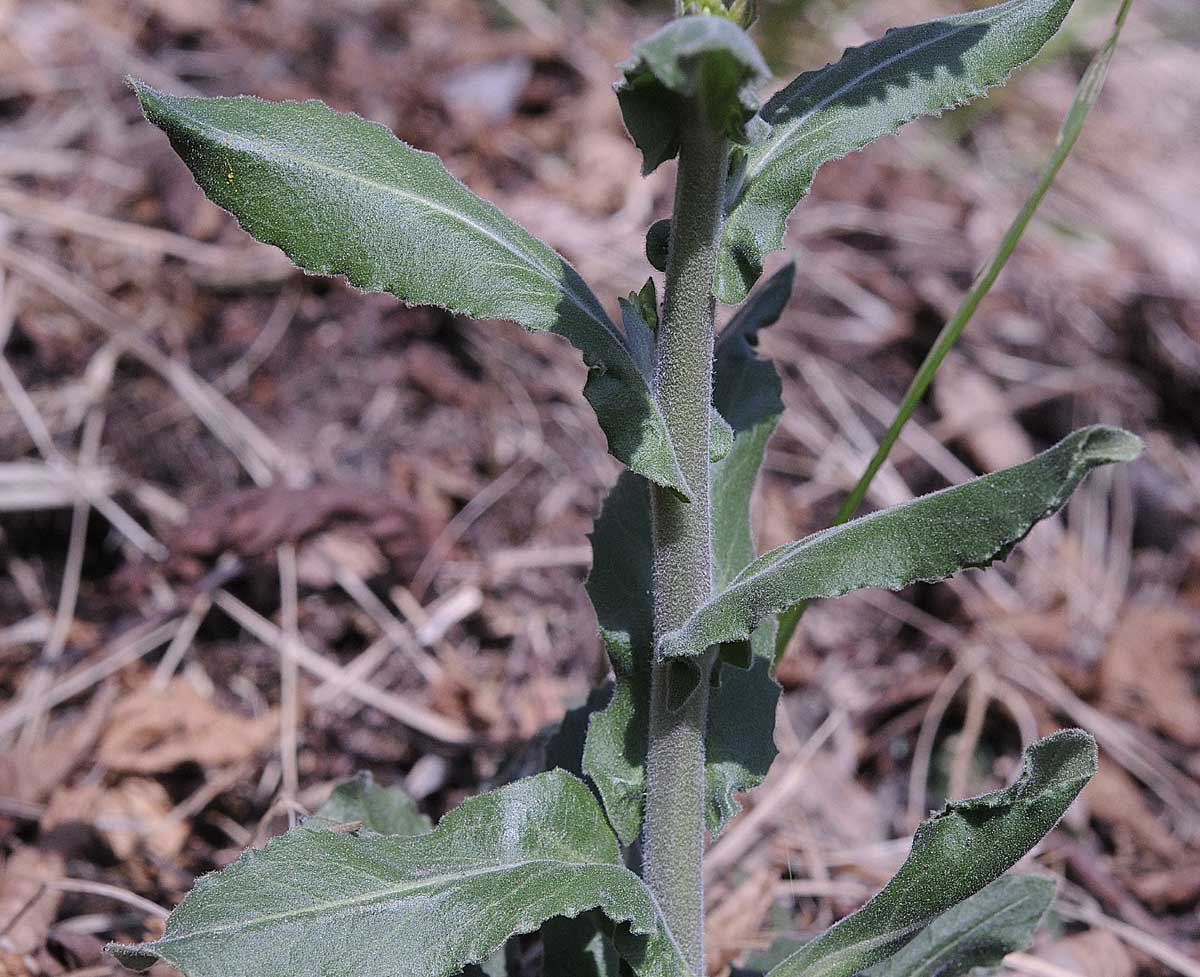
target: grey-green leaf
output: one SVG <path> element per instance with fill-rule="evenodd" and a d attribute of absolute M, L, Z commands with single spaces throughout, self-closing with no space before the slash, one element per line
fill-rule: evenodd
<path fill-rule="evenodd" d="M 409 836 L 423 834 L 432 830 L 432 823 L 428 817 L 420 812 L 412 798 L 400 787 L 382 787 L 376 784 L 370 772 L 364 771 L 352 779 L 336 786 L 328 799 L 305 824 L 311 827 L 333 827 L 361 822 L 360 832 L 384 835 L 400 835 Z"/>
<path fill-rule="evenodd" d="M 975 969 L 1000 965 L 1007 954 L 1025 950 L 1032 942 L 1035 930 L 1054 898 L 1056 885 L 1051 879 L 1027 875 L 1003 876 L 935 919 L 899 952 L 868 969 L 863 977 L 962 977 Z"/>
<path fill-rule="evenodd" d="M 615 678 L 611 699 L 603 709 L 593 714 L 589 723 L 583 757 L 583 769 L 598 790 L 614 830 L 624 845 L 633 843 L 641 832 L 644 802 L 651 662 L 653 657 L 651 532 L 648 487 L 644 480 L 623 472 L 607 498 L 592 533 L 593 563 L 586 587 L 596 613 L 601 635 Z"/>
<path fill-rule="evenodd" d="M 765 135 L 766 127 L 757 115 L 759 102 L 755 92 L 770 75 L 757 46 L 736 23 L 719 16 L 687 16 L 672 21 L 633 47 L 630 59 L 620 65 L 624 77 L 615 86 L 627 130 L 643 154 L 643 173 L 648 173 L 678 154 L 681 128 L 686 122 L 685 101 L 698 97 L 711 124 L 735 143 L 746 144 Z"/>
<path fill-rule="evenodd" d="M 658 653 L 668 657 L 697 655 L 712 645 L 746 639 L 759 624 L 791 606 L 808 599 L 839 596 L 868 586 L 899 589 L 915 582 L 940 580 L 964 568 L 984 567 L 1005 556 L 1041 520 L 1060 510 L 1083 477 L 1096 466 L 1136 458 L 1143 444 L 1136 436 L 1117 428 L 1093 426 L 1075 432 L 1028 462 L 874 513 L 777 548 L 750 564 L 681 628 L 663 637 Z"/>
<path fill-rule="evenodd" d="M 858 911 L 844 919 L 770 971 L 767 977 L 847 977 L 893 955 L 947 910 L 964 901 L 1005 872 L 1050 831 L 1097 769 L 1096 741 L 1082 730 L 1065 730 L 1040 740 L 1026 751 L 1023 773 L 1011 787 L 965 801 L 953 802 L 918 828 L 908 859 L 883 890 Z"/>
<path fill-rule="evenodd" d="M 594 561 L 587 584 L 616 680 L 611 699 L 590 721 L 582 768 L 597 786 L 617 835 L 628 845 L 640 834 L 643 816 L 652 641 L 652 594 L 650 509 L 645 482 L 623 474 L 607 500 L 593 532 Z M 734 438 L 725 456 L 711 466 L 715 580 L 722 586 L 755 558 L 750 523 L 750 503 L 765 447 L 782 411 L 781 383 L 773 365 L 757 355 L 757 333 L 778 319 L 790 294 L 795 269 L 789 264 L 758 290 L 717 339 L 714 378 L 714 408 L 727 419 Z M 733 794 L 760 784 L 776 754 L 773 736 L 778 687 L 769 674 L 772 638 L 766 627 L 754 638 L 749 670 L 723 668 L 719 687 L 713 692 L 706 735 L 706 822 L 714 838 L 739 808 Z"/>
<path fill-rule="evenodd" d="M 619 957 L 615 946 L 607 934 L 602 931 L 590 913 L 573 918 L 557 917 L 548 921 L 542 928 L 543 958 L 542 977 L 619 977 Z"/>
<path fill-rule="evenodd" d="M 788 214 L 809 191 L 819 166 L 856 150 L 923 115 L 939 114 L 983 94 L 988 88 L 1004 83 L 1015 68 L 1031 59 L 1059 28 L 1073 0 L 1008 0 L 992 7 L 892 31 L 872 43 L 848 50 L 839 62 L 801 75 L 766 103 L 761 115 L 771 127 L 769 136 L 749 148 L 735 171 L 729 194 L 732 201 L 725 227 L 714 289 L 720 301 L 739 302 L 761 274 L 764 255 L 782 247 Z"/>
<path fill-rule="evenodd" d="M 752 295 L 717 338 L 714 365 L 714 404 L 734 430 L 733 447 L 712 469 L 711 496 L 715 585 L 722 589 L 757 556 L 751 524 L 751 505 L 766 447 L 782 413 L 781 382 L 774 365 L 757 354 L 758 332 L 778 320 L 791 294 L 795 269 L 789 262 Z M 774 634 L 771 622 L 757 631 L 739 657 L 750 662 L 747 669 L 716 664 L 721 679 L 710 700 L 706 745 L 707 822 L 710 834 L 716 838 L 740 808 L 734 792 L 747 791 L 761 783 L 777 754 L 774 738 L 776 706 L 781 689 L 771 676 Z"/>
<path fill-rule="evenodd" d="M 566 338 L 581 351 L 589 370 L 584 392 L 596 413 L 613 454 L 633 470 L 662 485 L 688 495 L 663 419 L 622 335 L 587 285 L 562 257 L 456 180 L 436 157 L 405 144 L 384 127 L 348 113 L 335 112 L 319 101 L 269 103 L 255 98 L 190 98 L 167 95 L 135 81 L 134 87 L 148 120 L 163 129 L 207 196 L 234 215 L 250 235 L 281 248 L 301 268 L 313 274 L 344 275 L 358 288 L 391 293 L 406 303 L 441 306 L 475 318 L 513 320 L 531 330 L 553 332 Z"/>
<path fill-rule="evenodd" d="M 161 959 L 192 977 L 442 977 L 486 958 L 515 934 L 531 932 L 552 916 L 573 916 L 595 908 L 647 938 L 658 936 L 661 925 L 647 887 L 622 864 L 618 844 L 592 794 L 580 780 L 555 770 L 471 799 L 445 816 L 433 832 L 412 837 L 384 835 L 360 836 L 301 827 L 246 853 L 229 868 L 203 877 L 168 920 L 163 938 L 147 944 L 109 947 L 121 962 L 140 970 Z"/>

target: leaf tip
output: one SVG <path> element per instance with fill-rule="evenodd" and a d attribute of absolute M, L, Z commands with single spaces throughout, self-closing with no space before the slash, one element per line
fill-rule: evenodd
<path fill-rule="evenodd" d="M 142 972 L 148 970 L 161 959 L 158 953 L 152 949 L 153 944 L 148 943 L 132 944 L 125 944 L 110 942 L 104 948 L 105 952 L 111 955 L 123 966 L 131 970 Z"/>
<path fill-rule="evenodd" d="M 1121 428 L 1099 425 L 1084 429 L 1081 450 L 1082 460 L 1091 465 L 1133 461 L 1141 454 L 1145 446 L 1143 440 L 1134 434 Z"/>
<path fill-rule="evenodd" d="M 1091 734 L 1079 728 L 1070 728 L 1053 733 L 1031 745 L 1025 753 L 1023 772 L 1019 782 L 1022 796 L 1036 796 L 1053 787 L 1066 785 L 1076 796 L 1098 771 L 1099 755 L 1097 742 Z"/>
<path fill-rule="evenodd" d="M 160 102 L 164 94 L 130 73 L 123 79 L 138 99 L 144 109 L 150 104 Z"/>
<path fill-rule="evenodd" d="M 125 80 L 132 90 L 147 121 L 160 128 L 165 129 L 170 111 L 170 103 L 173 97 L 136 78 L 131 75 L 127 75 Z"/>

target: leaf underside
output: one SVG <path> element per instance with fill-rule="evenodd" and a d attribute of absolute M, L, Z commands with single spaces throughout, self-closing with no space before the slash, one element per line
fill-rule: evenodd
<path fill-rule="evenodd" d="M 659 651 L 665 657 L 694 656 L 713 645 L 746 639 L 762 623 L 803 600 L 838 596 L 867 587 L 901 588 L 913 583 L 937 581 L 965 568 L 981 568 L 1003 558 L 1039 521 L 1060 510 L 1083 477 L 1096 466 L 1135 458 L 1141 450 L 1141 439 L 1121 429 L 1094 425 L 1075 432 L 1028 462 L 885 509 L 777 548 L 753 562 L 681 628 L 663 637 Z"/>
<path fill-rule="evenodd" d="M 1051 830 L 1096 770 L 1097 756 L 1095 741 L 1081 730 L 1066 730 L 1042 739 L 1026 750 L 1024 768 L 1017 782 L 1006 789 L 950 804 L 918 828 L 908 859 L 886 886 L 868 903 L 769 971 L 768 977 L 849 977 L 895 954 L 946 911 L 974 895 L 1006 871 Z"/>
<path fill-rule="evenodd" d="M 1000 965 L 1007 954 L 1025 950 L 1032 943 L 1034 932 L 1053 900 L 1056 886 L 1053 880 L 1029 875 L 1003 876 L 935 919 L 899 952 L 866 970 L 863 977 L 962 977 L 975 969 Z"/>
<path fill-rule="evenodd" d="M 617 834 L 626 845 L 639 837 L 643 816 L 652 652 L 652 589 L 650 508 L 646 484 L 630 475 L 621 476 L 606 502 L 592 534 L 594 559 L 587 586 L 616 679 L 611 701 L 591 718 L 582 767 L 596 785 Z M 733 431 L 733 441 L 726 454 L 712 466 L 712 512 L 715 580 L 719 587 L 733 577 L 756 556 L 750 525 L 750 503 L 765 447 L 781 413 L 780 381 L 773 365 L 756 354 L 757 333 L 778 319 L 790 295 L 795 267 L 788 265 L 761 287 L 716 340 L 714 406 Z M 760 784 L 776 754 L 773 733 L 779 688 L 769 674 L 773 641 L 767 627 L 755 637 L 748 669 L 722 667 L 719 687 L 713 691 L 706 737 L 706 823 L 715 838 L 740 808 L 733 794 Z"/>
<path fill-rule="evenodd" d="M 770 76 L 759 50 L 742 29 L 728 19 L 709 16 L 692 16 L 676 19 L 633 47 L 631 57 L 620 65 L 624 77 L 614 86 L 627 130 L 643 156 L 643 172 L 647 174 L 678 154 L 682 126 L 687 124 L 683 110 L 689 100 L 698 99 L 712 126 L 735 143 L 745 144 L 763 136 L 766 128 L 758 116 L 759 102 L 755 92 Z"/>
<path fill-rule="evenodd" d="M 742 300 L 761 273 L 765 255 L 783 246 L 787 217 L 810 189 L 819 166 L 848 154 L 922 116 L 939 114 L 984 94 L 987 89 L 1004 83 L 1016 68 L 1033 58 L 1060 26 L 1073 0 L 1010 0 L 991 7 L 914 26 L 895 29 L 870 44 L 847 50 L 839 62 L 802 74 L 767 102 L 760 115 L 772 129 L 767 137 L 749 147 L 733 173 L 729 208 L 719 256 L 714 291 L 721 301 L 732 304 Z"/>
<path fill-rule="evenodd" d="M 237 218 L 242 227 L 258 240 L 280 247 L 301 269 L 316 275 L 343 275 L 358 288 L 389 293 L 409 304 L 438 306 L 479 319 L 502 319 L 565 337 L 581 351 L 589 372 L 584 391 L 608 439 L 610 451 L 634 471 L 685 496 L 688 492 L 660 411 L 619 330 L 577 272 L 562 257 L 453 178 L 438 158 L 401 142 L 386 128 L 353 114 L 336 112 L 318 101 L 268 102 L 253 97 L 193 98 L 170 96 L 132 80 L 146 118 L 164 131 L 206 195 Z"/>
<path fill-rule="evenodd" d="M 623 866 L 617 842 L 592 794 L 580 780 L 555 770 L 470 799 L 445 816 L 434 831 L 419 836 L 358 835 L 301 827 L 246 853 L 228 869 L 203 877 L 169 918 L 163 938 L 147 944 L 108 947 L 121 962 L 138 970 L 164 960 L 191 977 L 443 977 L 488 957 L 513 935 L 535 931 L 546 919 L 600 909 L 611 921 L 624 923 L 639 939 L 668 946 L 649 891 L 638 877 Z M 683 975 L 669 959 L 655 958 L 658 974 Z"/>

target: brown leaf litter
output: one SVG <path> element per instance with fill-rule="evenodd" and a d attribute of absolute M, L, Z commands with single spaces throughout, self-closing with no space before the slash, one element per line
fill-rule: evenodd
<path fill-rule="evenodd" d="M 147 684 L 122 699 L 113 710 L 112 718 L 99 743 L 98 759 L 112 771 L 146 774 L 163 773 L 186 763 L 194 763 L 206 769 L 227 767 L 253 756 L 274 743 L 278 722 L 275 712 L 259 717 L 245 717 L 219 707 L 200 693 L 184 677 L 176 677 L 162 692 Z"/>

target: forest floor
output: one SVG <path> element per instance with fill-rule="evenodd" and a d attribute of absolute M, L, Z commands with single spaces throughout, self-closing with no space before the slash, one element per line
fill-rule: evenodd
<path fill-rule="evenodd" d="M 389 125 L 569 257 L 602 296 L 623 295 L 644 281 L 643 229 L 669 207 L 670 167 L 643 180 L 611 93 L 615 62 L 663 16 L 662 4 L 545 7 L 539 0 L 324 0 L 0 0 L 0 749 L 0 976 L 117 974 L 102 943 L 151 936 L 194 880 L 314 809 L 336 781 L 362 768 L 407 787 L 431 816 L 521 771 L 531 741 L 584 698 L 600 667 L 594 619 L 581 587 L 590 560 L 586 532 L 617 469 L 580 394 L 584 368 L 571 348 L 503 323 L 476 323 L 301 275 L 205 200 L 121 80 L 128 73 L 173 92 L 321 99 Z M 1002 567 L 895 594 L 871 592 L 811 607 L 781 672 L 780 762 L 710 856 L 711 970 L 719 973 L 744 948 L 814 931 L 856 907 L 898 867 L 916 822 L 946 798 L 988 790 L 1011 778 L 1022 743 L 1064 724 L 1087 727 L 1101 742 L 1103 769 L 1030 864 L 1061 879 L 1052 926 L 1008 970 L 1040 977 L 1200 974 L 1200 212 L 1195 161 L 1200 157 L 1200 12 L 1181 0 L 1138 0 L 1105 92 L 1071 161 L 871 493 L 878 506 L 1022 460 L 1084 422 L 1121 423 L 1148 441 L 1142 461 L 1099 472 Z M 781 367 L 788 411 L 771 445 L 755 518 L 762 548 L 823 528 L 856 478 L 915 368 L 1034 183 L 1086 60 L 1109 32 L 1113 2 L 1078 0 L 1066 30 L 1039 62 L 987 99 L 825 168 L 789 229 L 799 283 L 788 311 L 762 342 Z M 763 44 L 780 78 L 837 57 L 843 47 L 951 8 L 936 0 L 761 2 Z"/>

